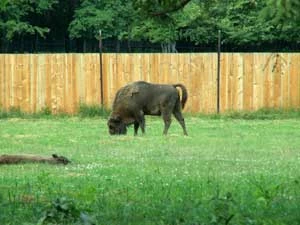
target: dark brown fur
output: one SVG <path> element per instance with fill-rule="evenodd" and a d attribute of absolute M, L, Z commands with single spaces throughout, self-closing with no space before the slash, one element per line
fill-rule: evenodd
<path fill-rule="evenodd" d="M 3 164 L 11 164 L 30 163 L 40 163 L 59 164 L 63 164 L 65 165 L 71 162 L 64 156 L 58 156 L 55 154 L 52 155 L 52 157 L 45 157 L 33 155 L 9 155 L 3 154 L 5 155 L 0 155 L 0 165 Z"/>
<path fill-rule="evenodd" d="M 114 100 L 111 114 L 108 123 L 109 132 L 111 135 L 120 134 L 127 134 L 127 126 L 134 124 L 134 134 L 136 135 L 139 127 L 141 127 L 142 132 L 145 133 L 145 120 L 144 115 L 149 115 L 162 116 L 165 125 L 163 134 L 167 134 L 171 121 L 171 115 L 173 114 L 180 124 L 182 126 L 184 134 L 187 135 L 185 124 L 181 111 L 184 107 L 187 100 L 187 91 L 184 85 L 180 84 L 171 85 L 153 84 L 142 81 L 138 81 L 129 84 L 121 88 L 117 93 Z M 180 101 L 179 91 L 175 88 L 180 87 L 183 95 Z"/>

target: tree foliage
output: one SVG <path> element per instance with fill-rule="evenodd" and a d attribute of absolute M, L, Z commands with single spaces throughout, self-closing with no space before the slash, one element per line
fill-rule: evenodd
<path fill-rule="evenodd" d="M 103 30 L 103 38 L 110 38 L 115 37 L 121 39 L 128 36 L 128 31 L 133 19 L 133 9 L 131 5 L 131 1 L 125 0 L 108 0 L 104 1 L 90 0 L 83 0 L 79 7 L 75 10 L 74 19 L 70 24 L 69 29 L 71 39 L 72 38 L 97 38 L 99 34 L 99 30 Z"/>
<path fill-rule="evenodd" d="M 166 14 L 175 12 L 185 7 L 191 0 L 155 0 L 151 1 L 139 0 L 133 0 L 135 8 L 144 12 L 150 16 L 165 16 Z"/>
<path fill-rule="evenodd" d="M 77 40 L 83 40 L 87 42 L 98 38 L 100 29 L 102 30 L 103 38 L 129 42 L 135 40 L 161 44 L 163 51 L 176 51 L 176 42 L 189 42 L 198 45 L 208 45 L 216 42 L 218 30 L 222 30 L 223 43 L 237 46 L 252 45 L 258 46 L 266 43 L 271 44 L 282 42 L 287 43 L 300 43 L 300 0 L 155 0 L 149 1 L 141 0 L 25 0 L 0 0 L 0 32 L 2 42 L 26 35 L 31 35 L 53 39 L 65 37 Z"/>
<path fill-rule="evenodd" d="M 1 36 L 6 38 L 7 40 L 11 40 L 15 35 L 31 34 L 29 35 L 37 34 L 42 37 L 44 37 L 45 33 L 49 32 L 49 29 L 46 27 L 41 27 L 35 24 L 38 21 L 30 21 L 30 17 L 32 17 L 35 15 L 41 15 L 47 11 L 52 9 L 53 5 L 57 3 L 57 0 L 2 0 L 0 6 L 0 28 Z"/>
<path fill-rule="evenodd" d="M 300 22 L 300 1 L 298 0 L 267 0 L 267 2 L 266 6 L 263 10 L 263 16 L 274 21 L 275 22 L 282 22 L 286 21 L 291 22 Z"/>

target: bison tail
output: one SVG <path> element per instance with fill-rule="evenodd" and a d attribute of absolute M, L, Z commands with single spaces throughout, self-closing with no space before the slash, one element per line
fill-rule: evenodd
<path fill-rule="evenodd" d="M 182 109 L 183 109 L 186 103 L 188 96 L 187 90 L 185 86 L 181 84 L 176 84 L 172 86 L 176 87 L 174 88 L 179 87 L 180 87 L 182 91 L 182 95 L 181 102 Z"/>

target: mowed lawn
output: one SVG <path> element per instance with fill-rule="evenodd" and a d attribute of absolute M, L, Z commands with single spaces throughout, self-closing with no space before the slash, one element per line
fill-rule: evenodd
<path fill-rule="evenodd" d="M 295 119 L 275 120 L 252 120 L 210 119 L 187 116 L 186 121 L 189 136 L 183 136 L 182 130 L 177 121 L 173 120 L 167 136 L 162 136 L 163 124 L 162 119 L 146 117 L 146 134 L 133 137 L 133 128 L 128 129 L 128 136 L 109 136 L 105 119 L 57 118 L 48 119 L 0 119 L 0 154 L 34 154 L 46 156 L 56 153 L 70 159 L 72 163 L 66 166 L 37 164 L 7 165 L 0 165 L 0 224 L 192 224 L 300 224 L 300 120 Z"/>

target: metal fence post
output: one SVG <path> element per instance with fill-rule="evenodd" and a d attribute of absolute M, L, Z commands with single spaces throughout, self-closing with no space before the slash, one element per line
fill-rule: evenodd
<path fill-rule="evenodd" d="M 101 101 L 101 107 L 103 110 L 104 104 L 103 83 L 103 77 L 102 60 L 102 32 L 103 31 L 99 30 L 99 55 L 100 71 L 100 86 L 101 90 L 100 93 L 101 97 L 100 95 Z"/>
<path fill-rule="evenodd" d="M 218 30 L 218 57 L 217 61 L 218 59 L 217 68 L 217 113 L 220 113 L 220 63 L 221 47 L 221 32 L 222 31 Z"/>

